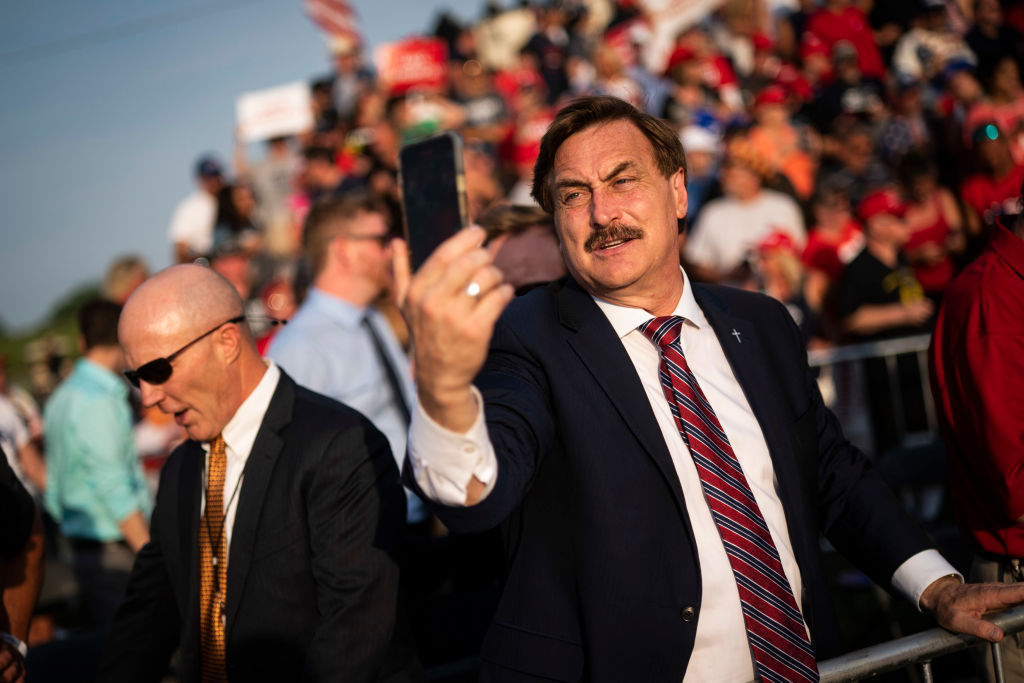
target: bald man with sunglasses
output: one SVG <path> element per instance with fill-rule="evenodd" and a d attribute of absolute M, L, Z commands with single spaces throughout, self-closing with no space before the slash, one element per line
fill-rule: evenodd
<path fill-rule="evenodd" d="M 151 526 L 151 540 L 140 552 L 105 650 L 99 678 L 106 681 L 160 681 L 174 649 L 180 650 L 179 681 L 243 680 L 388 681 L 416 680 L 418 665 L 399 614 L 396 542 L 404 514 L 404 498 L 387 441 L 362 415 L 338 403 L 300 387 L 276 366 L 260 358 L 245 320 L 242 303 L 231 284 L 206 267 L 180 264 L 161 272 L 142 284 L 125 304 L 118 330 L 130 382 L 141 390 L 143 404 L 170 413 L 190 438 L 172 453 L 163 471 Z"/>

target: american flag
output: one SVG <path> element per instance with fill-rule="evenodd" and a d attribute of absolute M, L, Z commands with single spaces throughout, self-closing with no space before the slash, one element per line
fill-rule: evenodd
<path fill-rule="evenodd" d="M 349 3 L 344 0 L 304 0 L 304 8 L 307 14 L 314 23 L 331 38 L 348 38 L 357 43 L 361 43 L 362 39 L 357 15 Z"/>

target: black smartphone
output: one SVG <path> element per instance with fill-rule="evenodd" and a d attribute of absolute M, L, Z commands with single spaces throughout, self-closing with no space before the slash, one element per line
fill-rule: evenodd
<path fill-rule="evenodd" d="M 424 262 L 438 245 L 468 225 L 462 140 L 458 134 L 450 131 L 404 145 L 399 153 L 399 171 L 406 236 L 410 252 L 411 266 L 414 271 Z"/>

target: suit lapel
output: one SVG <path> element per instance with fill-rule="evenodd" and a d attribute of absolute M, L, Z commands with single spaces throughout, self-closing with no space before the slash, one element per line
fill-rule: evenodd
<path fill-rule="evenodd" d="M 650 404 L 633 364 L 611 325 L 590 296 L 569 278 L 567 284 L 558 292 L 559 319 L 568 331 L 567 338 L 568 342 L 646 452 L 653 460 L 670 487 L 681 516 L 689 527 L 681 488 L 675 468 Z"/>
<path fill-rule="evenodd" d="M 798 493 L 795 489 L 800 479 L 794 468 L 791 455 L 794 446 L 789 428 L 793 420 L 792 416 L 779 409 L 782 404 L 777 399 L 778 380 L 773 376 L 771 369 L 774 365 L 762 343 L 758 328 L 751 321 L 730 314 L 725 303 L 702 287 L 698 286 L 693 289 L 696 300 L 714 330 L 734 374 L 744 393 L 764 436 L 774 468 L 782 507 L 786 510 L 797 510 Z M 797 529 L 790 519 L 790 535 Z"/>
<path fill-rule="evenodd" d="M 291 420 L 295 387 L 294 383 L 282 372 L 281 376 L 245 465 L 232 533 L 227 575 L 227 614 L 225 634 L 230 635 L 238 611 L 245 584 L 252 561 L 252 557 L 265 496 L 275 465 L 284 445 L 280 432 Z"/>

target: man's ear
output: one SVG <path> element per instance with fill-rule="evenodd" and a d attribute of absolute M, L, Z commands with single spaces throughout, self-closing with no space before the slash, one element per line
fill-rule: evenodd
<path fill-rule="evenodd" d="M 343 266 L 347 266 L 349 261 L 349 253 L 348 249 L 351 242 L 345 239 L 341 232 L 329 242 L 327 252 L 328 264 L 335 263 Z"/>
<path fill-rule="evenodd" d="M 684 170 L 680 167 L 673 175 L 670 180 L 672 186 L 674 203 L 676 211 L 676 215 L 678 219 L 685 219 L 688 208 L 688 195 L 686 189 L 686 182 Z"/>
<path fill-rule="evenodd" d="M 215 333 L 218 352 L 225 361 L 230 364 L 237 360 L 241 352 L 242 344 L 242 331 L 239 326 L 241 323 L 234 323 L 230 324 L 226 324 Z"/>

